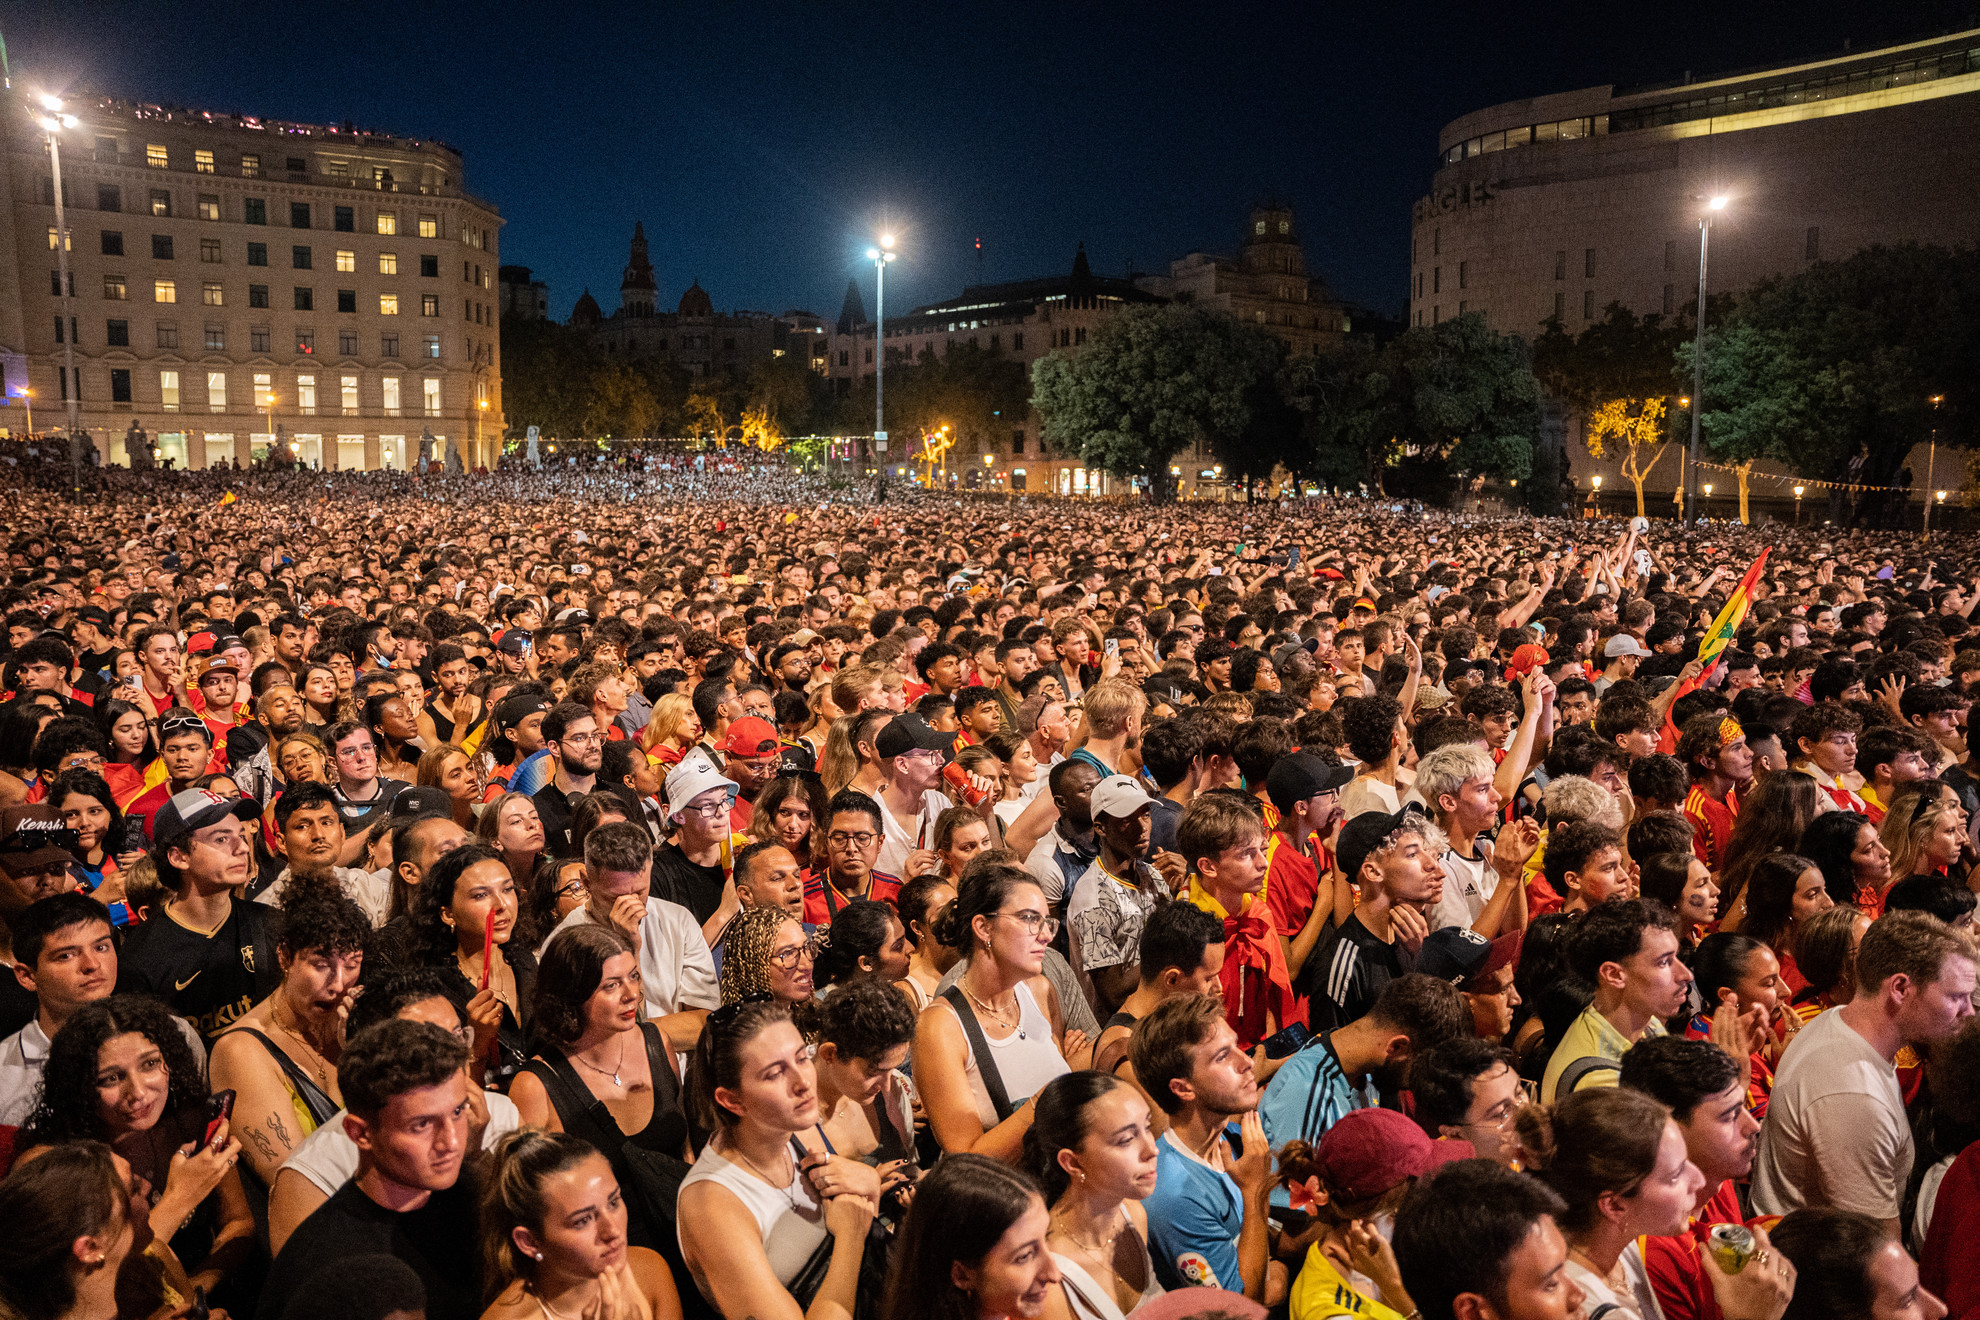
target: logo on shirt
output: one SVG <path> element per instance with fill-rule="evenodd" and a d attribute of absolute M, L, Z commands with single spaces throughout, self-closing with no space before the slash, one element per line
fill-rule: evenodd
<path fill-rule="evenodd" d="M 1176 1265 L 1179 1275 L 1191 1286 L 1218 1288 L 1222 1286 L 1206 1257 L 1199 1252 L 1182 1252 L 1176 1259 Z"/>
<path fill-rule="evenodd" d="M 203 969 L 195 971 L 192 975 L 183 980 L 175 981 L 174 986 L 175 991 L 182 991 L 198 977 Z"/>
<path fill-rule="evenodd" d="M 240 960 L 244 969 L 250 973 L 254 973 L 256 969 L 254 949 L 252 945 L 240 946 Z"/>

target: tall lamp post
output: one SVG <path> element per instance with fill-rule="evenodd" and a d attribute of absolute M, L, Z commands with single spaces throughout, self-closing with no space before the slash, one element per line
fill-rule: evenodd
<path fill-rule="evenodd" d="M 1696 499 L 1698 465 L 1703 397 L 1703 372 L 1709 243 L 1714 214 L 1726 208 L 1728 197 L 1721 195 L 1710 198 L 1700 219 L 1701 241 L 1696 317 L 1696 339 L 1694 351 L 1694 386 L 1691 409 L 1689 451 L 1689 489 L 1694 496 L 1686 501 L 1687 525 L 1695 526 L 1697 518 Z"/>
<path fill-rule="evenodd" d="M 75 334 L 68 257 L 69 237 L 66 224 L 58 134 L 62 129 L 77 127 L 77 116 L 63 113 L 62 99 L 45 93 L 38 99 L 46 112 L 35 120 L 44 131 L 50 156 L 57 238 L 56 245 L 64 330 L 65 386 L 63 391 L 69 432 L 73 499 L 80 499 L 80 462 L 79 383 L 75 365 L 74 346 Z"/>
<path fill-rule="evenodd" d="M 1933 424 L 1928 452 L 1928 472 L 1925 488 L 1928 492 L 1933 486 L 1935 474 L 1937 415 L 1944 396 L 1936 394 L 1929 398 L 1933 408 Z M 1925 536 L 1929 538 L 1932 501 L 1928 498 L 1920 500 L 1923 506 L 1923 521 L 1922 530 Z M 1943 500 L 1943 494 L 1939 497 Z"/>
<path fill-rule="evenodd" d="M 16 397 L 20 398 L 26 409 L 26 433 L 30 438 L 33 434 L 32 413 L 32 389 L 23 385 L 14 391 Z"/>
<path fill-rule="evenodd" d="M 878 247 L 868 249 L 867 256 L 876 264 L 876 339 L 875 356 L 876 378 L 876 418 L 874 432 L 874 444 L 877 457 L 878 483 L 877 495 L 883 500 L 886 488 L 888 440 L 884 419 L 884 276 L 887 264 L 896 258 L 893 235 L 887 234 L 880 238 Z"/>

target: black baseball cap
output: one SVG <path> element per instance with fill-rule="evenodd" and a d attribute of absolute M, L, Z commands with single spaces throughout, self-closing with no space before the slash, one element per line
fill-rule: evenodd
<path fill-rule="evenodd" d="M 1355 770 L 1347 765 L 1329 764 L 1311 752 L 1296 752 L 1279 759 L 1268 772 L 1266 783 L 1267 796 L 1281 813 L 1290 812 L 1295 804 L 1323 793 L 1336 792 L 1352 780 Z"/>
<path fill-rule="evenodd" d="M 1341 874 L 1351 882 L 1358 882 L 1360 873 L 1368 857 L 1381 848 L 1391 836 L 1407 825 L 1421 830 L 1428 821 L 1420 807 L 1413 803 L 1394 813 L 1367 812 L 1353 817 L 1342 828 L 1336 849 L 1336 854 Z"/>
<path fill-rule="evenodd" d="M 190 788 L 175 794 L 151 819 L 151 835 L 155 845 L 165 847 L 184 839 L 197 831 L 231 816 L 251 823 L 260 815 L 259 805 L 254 799 L 243 796 L 228 797 L 203 788 Z"/>
<path fill-rule="evenodd" d="M 914 750 L 937 750 L 945 753 L 945 762 L 952 753 L 954 735 L 941 733 L 935 730 L 919 715 L 905 713 L 897 716 L 880 730 L 874 745 L 879 758 L 889 759 Z"/>

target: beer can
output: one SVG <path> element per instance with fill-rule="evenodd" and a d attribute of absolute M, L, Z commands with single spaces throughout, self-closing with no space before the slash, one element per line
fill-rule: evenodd
<path fill-rule="evenodd" d="M 1751 1230 L 1741 1224 L 1721 1224 L 1711 1228 L 1707 1242 L 1708 1249 L 1723 1271 L 1729 1275 L 1738 1274 L 1755 1255 L 1757 1245 L 1755 1237 Z"/>
<path fill-rule="evenodd" d="M 975 786 L 969 773 L 958 764 L 952 761 L 943 768 L 942 776 L 960 798 L 970 807 L 979 807 L 989 795 L 989 791 Z"/>

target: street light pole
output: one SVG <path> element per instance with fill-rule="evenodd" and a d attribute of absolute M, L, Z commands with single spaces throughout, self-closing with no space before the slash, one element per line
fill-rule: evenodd
<path fill-rule="evenodd" d="M 1935 478 L 1936 436 L 1936 419 L 1943 395 L 1933 395 L 1930 399 L 1933 409 L 1934 423 L 1931 432 L 1930 445 L 1928 449 L 1928 469 L 1927 480 L 1924 487 L 1925 497 L 1921 501 L 1923 508 L 1923 521 L 1922 530 L 1925 537 L 1929 539 L 1932 502 L 1930 495 Z"/>
<path fill-rule="evenodd" d="M 894 240 L 892 235 L 882 235 L 879 248 L 869 248 L 867 256 L 876 263 L 876 338 L 875 355 L 876 379 L 876 418 L 874 432 L 874 444 L 877 460 L 877 495 L 883 500 L 886 491 L 888 437 L 884 420 L 884 275 L 887 263 L 895 259 L 896 254 L 892 251 Z"/>
<path fill-rule="evenodd" d="M 56 245 L 62 311 L 65 379 L 64 395 L 69 433 L 68 441 L 71 457 L 72 499 L 80 500 L 80 464 L 79 381 L 76 370 L 74 350 L 75 330 L 68 258 L 69 236 L 66 223 L 58 134 L 61 129 L 76 127 L 77 116 L 62 113 L 62 100 L 51 95 L 42 95 L 41 104 L 48 113 L 38 118 L 38 124 L 44 130 L 50 155 L 56 227 Z"/>
<path fill-rule="evenodd" d="M 34 432 L 32 421 L 32 389 L 24 386 L 17 393 L 17 397 L 21 398 L 26 410 L 26 435 L 31 438 Z"/>
<path fill-rule="evenodd" d="M 1709 242 L 1714 213 L 1724 209 L 1728 199 L 1722 195 L 1710 199 L 1700 221 L 1701 239 L 1699 276 L 1696 313 L 1696 337 L 1694 351 L 1694 383 L 1690 422 L 1688 495 L 1686 513 L 1688 526 L 1695 526 L 1697 520 L 1696 497 L 1703 396 L 1703 374 Z"/>

